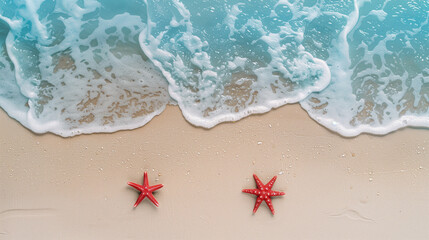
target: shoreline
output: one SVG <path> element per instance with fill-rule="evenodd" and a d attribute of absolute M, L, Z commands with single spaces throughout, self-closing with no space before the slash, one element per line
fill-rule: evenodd
<path fill-rule="evenodd" d="M 429 237 L 429 209 L 427 204 L 429 196 L 429 136 L 426 130 L 405 128 L 384 136 L 363 134 L 353 138 L 345 138 L 327 129 L 311 119 L 298 104 L 280 107 L 264 114 L 253 115 L 232 123 L 223 123 L 211 129 L 195 127 L 185 120 L 177 106 L 167 106 L 166 110 L 143 127 L 111 133 L 99 133 L 63 138 L 53 134 L 36 135 L 0 111 L 0 233 L 15 239 L 89 239 L 100 238 L 109 239 L 140 238 L 144 236 L 149 239 L 202 239 L 237 238 L 260 239 L 269 234 L 297 239 L 424 239 Z M 272 199 L 276 215 L 272 216 L 267 206 L 262 204 L 256 214 L 252 213 L 255 198 L 240 192 L 243 188 L 255 188 L 252 173 L 256 173 L 265 184 L 274 174 L 278 177 L 273 189 L 286 192 L 285 196 Z M 150 185 L 165 184 L 155 195 L 161 207 L 156 208 L 146 198 L 136 209 L 132 207 L 139 194 L 125 184 L 129 181 L 141 184 L 144 171 L 148 171 Z"/>

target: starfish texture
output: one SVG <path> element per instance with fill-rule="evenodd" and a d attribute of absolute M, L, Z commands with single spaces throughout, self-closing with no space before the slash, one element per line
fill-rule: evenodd
<path fill-rule="evenodd" d="M 265 201 L 272 213 L 273 214 L 275 214 L 275 211 L 271 201 L 271 197 L 285 195 L 285 193 L 284 192 L 276 191 L 271 190 L 272 187 L 276 180 L 277 176 L 274 176 L 265 186 L 258 177 L 254 174 L 253 176 L 255 180 L 257 187 L 257 189 L 243 189 L 242 192 L 256 195 L 257 197 L 255 205 L 253 211 L 253 213 L 257 213 L 256 212 L 263 201 Z"/>
<path fill-rule="evenodd" d="M 134 207 L 137 207 L 144 198 L 147 197 L 151 200 L 153 204 L 155 204 L 158 208 L 159 204 L 155 198 L 152 193 L 153 192 L 163 187 L 163 185 L 161 184 L 150 186 L 149 187 L 147 172 L 144 172 L 143 186 L 135 183 L 129 182 L 127 184 L 140 191 L 140 194 L 135 204 L 134 203 Z"/>

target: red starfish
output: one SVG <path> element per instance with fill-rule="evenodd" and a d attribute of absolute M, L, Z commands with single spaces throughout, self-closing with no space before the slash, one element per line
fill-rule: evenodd
<path fill-rule="evenodd" d="M 274 213 L 275 215 L 275 211 L 271 201 L 271 197 L 276 196 L 285 195 L 285 193 L 283 192 L 275 191 L 271 190 L 272 187 L 276 180 L 277 176 L 274 176 L 265 186 L 258 177 L 254 174 L 253 175 L 258 189 L 243 189 L 242 192 L 247 193 L 253 194 L 258 196 L 253 210 L 253 214 L 254 212 L 255 214 L 259 207 L 262 202 L 262 200 L 264 200 L 270 209 L 273 215 Z"/>
<path fill-rule="evenodd" d="M 156 185 L 152 186 L 149 186 L 147 172 L 144 172 L 144 176 L 143 185 L 139 185 L 135 183 L 129 182 L 128 181 L 128 185 L 129 185 L 140 191 L 140 194 L 135 204 L 134 203 L 134 207 L 137 207 L 140 203 L 146 196 L 147 196 L 158 208 L 159 204 L 155 198 L 152 193 L 153 192 L 163 187 L 163 185 L 161 184 Z"/>

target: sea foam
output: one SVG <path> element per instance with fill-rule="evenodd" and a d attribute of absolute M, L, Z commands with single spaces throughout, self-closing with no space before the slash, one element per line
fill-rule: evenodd
<path fill-rule="evenodd" d="M 8 0 L 0 2 L 0 106 L 11 116 L 36 133 L 52 132 L 64 136 L 96 132 L 109 132 L 142 126 L 162 112 L 167 103 L 177 103 L 186 119 L 194 125 L 210 128 L 223 121 L 234 121 L 254 113 L 262 113 L 286 104 L 299 102 L 312 118 L 323 125 L 345 136 L 354 136 L 363 132 L 384 134 L 406 126 L 429 127 L 429 3 L 424 0 L 387 1 L 347 0 L 343 1 L 325 0 L 267 0 L 263 1 L 241 0 L 124 0 Z"/>

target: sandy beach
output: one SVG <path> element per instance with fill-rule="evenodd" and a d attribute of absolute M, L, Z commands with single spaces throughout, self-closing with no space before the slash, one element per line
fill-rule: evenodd
<path fill-rule="evenodd" d="M 0 239 L 269 239 L 409 239 L 429 239 L 429 130 L 406 128 L 385 136 L 361 135 L 355 138 L 344 138 L 317 124 L 297 105 L 289 105 L 263 115 L 251 116 L 235 123 L 223 123 L 209 130 L 195 127 L 185 121 L 177 107 L 170 106 L 159 116 L 142 128 L 110 134 L 83 135 L 65 139 L 51 134 L 36 135 L 0 111 Z M 240 192 L 245 188 L 255 188 L 254 173 L 265 183 L 274 176 L 279 176 L 272 190 L 284 191 L 286 196 L 272 198 L 276 213 L 273 217 L 264 202 L 255 215 L 251 213 L 256 197 Z M 155 195 L 160 204 L 158 209 L 146 198 L 136 209 L 132 207 L 139 193 L 127 185 L 128 180 L 142 185 L 144 171 L 148 172 L 150 185 L 165 184 Z"/>

